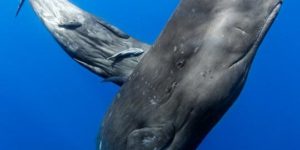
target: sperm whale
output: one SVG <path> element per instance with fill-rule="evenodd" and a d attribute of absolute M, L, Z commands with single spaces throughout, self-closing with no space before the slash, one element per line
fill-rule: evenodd
<path fill-rule="evenodd" d="M 35 11 L 58 42 L 73 59 L 100 76 L 113 80 L 120 85 L 125 82 L 103 121 L 97 149 L 105 150 L 191 150 L 196 148 L 234 102 L 242 90 L 245 83 L 254 58 L 260 44 L 277 15 L 282 4 L 282 0 L 182 0 L 157 41 L 155 45 L 151 46 L 134 39 L 119 29 L 78 8 L 66 0 L 29 0 Z M 110 57 L 122 57 L 128 54 L 121 52 L 131 48 L 137 48 L 144 51 L 137 58 L 127 57 L 112 67 Z"/>
<path fill-rule="evenodd" d="M 67 0 L 30 0 L 33 9 L 59 44 L 69 56 L 81 65 L 98 75 L 104 78 L 110 79 L 113 77 L 120 77 L 125 78 L 121 81 L 126 81 L 125 79 L 128 78 L 138 63 L 151 46 L 145 43 L 138 41 L 122 31 L 118 28 L 91 14 L 79 8 Z M 108 59 L 109 57 L 113 58 L 122 58 L 115 62 Z M 123 85 L 123 82 L 118 81 L 114 82 L 119 85 Z M 132 50 L 127 53 L 123 50 Z M 132 52 L 135 48 L 135 53 Z M 116 80 L 108 80 L 111 81 L 116 81 Z M 115 57 L 111 56 L 116 55 Z"/>
<path fill-rule="evenodd" d="M 282 1 L 278 0 L 181 0 L 180 4 L 155 44 L 143 58 L 128 80 L 122 87 L 115 99 L 103 122 L 99 140 L 99 149 L 107 150 L 194 150 L 235 101 L 242 90 L 247 78 L 252 63 L 259 46 L 279 11 Z"/>

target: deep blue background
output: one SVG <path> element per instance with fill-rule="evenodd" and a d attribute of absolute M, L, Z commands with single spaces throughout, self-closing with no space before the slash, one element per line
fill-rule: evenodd
<path fill-rule="evenodd" d="M 35 15 L 27 2 L 19 17 L 15 19 L 14 15 L 18 4 L 18 0 L 0 0 L 0 117 L 0 150 L 94 150 L 99 125 L 113 98 L 119 88 L 111 83 L 102 83 L 100 78 L 86 70 L 70 59 L 56 43 Z M 300 97 L 299 93 L 300 73 L 300 44 L 299 40 L 300 30 L 300 22 L 299 11 L 300 0 L 286 0 L 280 14 L 260 48 L 254 63 L 248 80 L 243 92 L 238 100 L 200 146 L 200 150 L 298 150 L 300 145 Z M 143 41 L 153 43 L 159 34 L 179 0 L 171 0 L 167 1 L 155 0 L 73 0 L 76 4 L 94 14 L 119 27 L 126 32 Z"/>

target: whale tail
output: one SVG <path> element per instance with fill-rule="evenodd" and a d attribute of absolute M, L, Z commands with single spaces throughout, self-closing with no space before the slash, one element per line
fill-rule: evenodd
<path fill-rule="evenodd" d="M 17 15 L 21 12 L 20 11 L 22 8 L 24 4 L 25 0 L 20 0 L 17 10 L 17 11 L 15 16 L 19 16 Z"/>

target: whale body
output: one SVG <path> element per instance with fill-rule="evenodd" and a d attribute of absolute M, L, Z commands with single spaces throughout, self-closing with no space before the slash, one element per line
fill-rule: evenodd
<path fill-rule="evenodd" d="M 145 53 L 149 50 L 151 46 L 145 43 L 139 41 L 133 38 L 116 27 L 93 15 L 79 8 L 67 0 L 30 0 L 30 3 L 33 9 L 62 48 L 77 62 L 94 73 L 104 78 L 116 77 L 128 78 L 140 60 L 144 56 L 142 54 L 134 58 L 128 57 L 117 62 L 112 65 L 112 61 L 105 59 L 124 50 L 134 48 L 141 49 Z M 114 82 L 120 86 L 124 83 L 122 82 Z"/>
<path fill-rule="evenodd" d="M 180 4 L 155 44 L 143 58 L 127 81 L 122 87 L 103 122 L 99 142 L 99 149 L 106 150 L 190 150 L 196 149 L 198 145 L 234 102 L 240 93 L 244 85 L 255 55 L 259 46 L 277 14 L 281 5 L 281 0 L 181 0 Z"/>

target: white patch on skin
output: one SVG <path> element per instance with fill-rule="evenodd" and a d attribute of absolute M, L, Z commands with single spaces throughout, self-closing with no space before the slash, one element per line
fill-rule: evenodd
<path fill-rule="evenodd" d="M 151 105 L 157 105 L 157 102 L 153 99 L 150 100 Z"/>
<path fill-rule="evenodd" d="M 151 137 L 146 137 L 146 138 L 142 140 L 143 145 L 146 145 L 151 143 L 157 139 L 157 137 L 155 136 Z"/>
<path fill-rule="evenodd" d="M 99 148 L 99 150 L 102 150 L 102 141 L 100 141 Z"/>
<path fill-rule="evenodd" d="M 174 46 L 174 47 L 173 51 L 176 52 L 177 50 L 177 46 Z"/>

